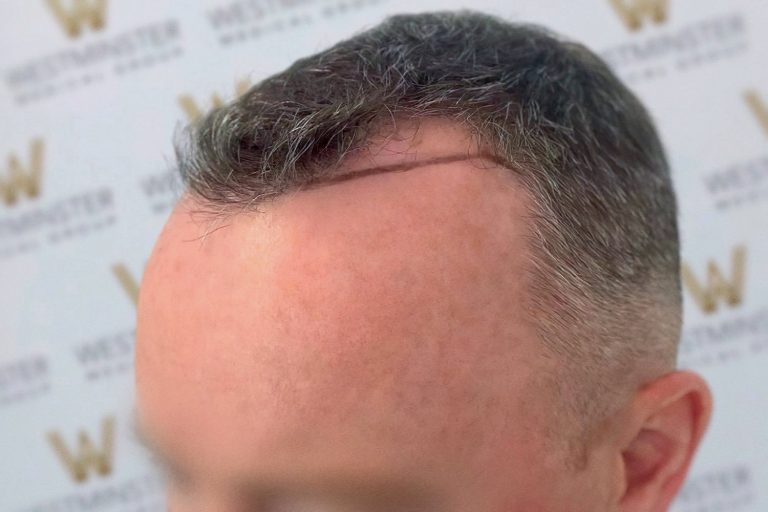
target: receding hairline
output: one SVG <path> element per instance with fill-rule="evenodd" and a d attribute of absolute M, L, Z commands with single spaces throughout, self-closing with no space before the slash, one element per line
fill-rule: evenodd
<path fill-rule="evenodd" d="M 679 241 L 675 200 L 667 158 L 651 116 L 636 96 L 597 54 L 540 26 L 504 20 L 484 13 L 468 11 L 396 15 L 375 27 L 304 59 L 257 85 L 230 106 L 210 112 L 177 146 L 181 173 L 189 187 L 213 208 L 246 210 L 258 201 L 329 179 L 339 161 L 368 138 L 376 121 L 403 114 L 417 117 L 444 116 L 470 126 L 501 156 L 515 163 L 511 175 L 519 178 L 535 204 L 532 241 L 536 251 L 532 310 L 538 312 L 542 342 L 571 365 L 568 374 L 556 382 L 565 400 L 562 409 L 577 418 L 596 418 L 609 413 L 615 389 L 628 388 L 647 378 L 647 365 L 661 361 L 672 369 L 679 339 L 682 300 L 679 279 Z M 364 169 L 360 177 L 407 169 Z M 356 178 L 330 179 L 329 184 Z"/>
<path fill-rule="evenodd" d="M 489 167 L 479 167 L 483 169 L 499 168 L 507 170 L 510 178 L 514 178 L 516 174 L 514 165 L 500 156 L 485 150 L 481 150 L 473 152 L 464 152 L 430 157 L 413 161 L 371 166 L 352 170 L 344 169 L 344 164 L 334 166 L 328 174 L 315 175 L 312 179 L 299 185 L 293 190 L 283 191 L 265 200 L 282 199 L 294 192 L 308 191 L 333 186 L 368 177 L 385 174 L 406 172 L 430 166 L 441 165 L 463 162 L 486 162 L 493 165 Z M 195 204 L 194 211 L 212 219 L 224 220 L 231 215 L 250 212 L 257 209 L 262 201 L 255 200 L 246 207 L 241 207 L 236 211 L 224 205 L 219 205 L 225 207 L 215 210 L 210 208 L 217 204 L 198 194 L 192 189 L 186 189 L 181 199 L 185 196 Z M 456 121 L 447 120 L 452 123 Z"/>
<path fill-rule="evenodd" d="M 431 165 L 437 165 L 467 161 L 478 159 L 481 160 L 488 160 L 502 167 L 508 167 L 508 164 L 502 159 L 489 153 L 475 153 L 473 154 L 460 154 L 440 156 L 411 162 L 374 166 L 353 171 L 336 174 L 326 178 L 318 178 L 309 182 L 306 187 L 311 188 L 318 186 L 330 185 L 374 175 L 387 173 L 400 172 L 404 172 Z"/>

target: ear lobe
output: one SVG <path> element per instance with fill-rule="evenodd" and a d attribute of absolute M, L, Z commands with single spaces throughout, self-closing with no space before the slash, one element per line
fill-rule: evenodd
<path fill-rule="evenodd" d="M 625 478 L 625 492 L 620 503 L 620 511 L 625 512 L 656 512 L 666 511 L 682 485 L 692 461 L 710 421 L 712 408 L 712 397 L 710 389 L 701 376 L 689 371 L 675 371 L 646 384 L 636 395 L 632 408 L 632 416 L 634 423 L 631 427 L 634 434 L 622 452 Z"/>

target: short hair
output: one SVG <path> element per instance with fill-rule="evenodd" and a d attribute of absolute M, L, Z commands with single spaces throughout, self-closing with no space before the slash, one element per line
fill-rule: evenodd
<path fill-rule="evenodd" d="M 681 298 L 676 202 L 665 152 L 651 118 L 639 100 L 592 50 L 532 23 L 510 22 L 471 10 L 391 16 L 378 25 L 311 56 L 258 83 L 239 98 L 192 123 L 175 142 L 182 179 L 191 195 L 221 211 L 253 208 L 268 199 L 329 178 L 343 158 L 364 145 L 389 118 L 442 118 L 459 123 L 488 147 L 530 195 L 530 261 L 525 306 L 545 348 L 562 363 L 558 374 L 541 378 L 557 395 L 556 417 L 581 420 L 568 427 L 582 448 L 621 400 L 647 380 L 675 366 L 681 319 Z"/>

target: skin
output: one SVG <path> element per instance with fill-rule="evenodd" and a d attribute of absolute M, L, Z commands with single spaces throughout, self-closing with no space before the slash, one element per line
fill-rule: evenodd
<path fill-rule="evenodd" d="M 159 237 L 145 271 L 139 299 L 136 353 L 137 417 L 141 436 L 169 470 L 169 509 L 173 511 L 506 512 L 664 512 L 679 488 L 709 420 L 713 400 L 705 382 L 693 372 L 672 371 L 639 389 L 589 447 L 588 465 L 580 471 L 565 468 L 562 454 L 542 434 L 551 423 L 552 398 L 535 385 L 535 377 L 558 370 L 558 362 L 544 352 L 524 311 L 529 195 L 504 169 L 485 158 L 462 129 L 446 121 L 426 120 L 418 124 L 402 122 L 393 136 L 373 138 L 369 148 L 350 155 L 337 172 L 346 176 L 380 166 L 401 166 L 401 172 L 371 173 L 279 197 L 254 211 L 217 219 L 201 212 L 205 205 L 187 195 L 180 200 Z"/>

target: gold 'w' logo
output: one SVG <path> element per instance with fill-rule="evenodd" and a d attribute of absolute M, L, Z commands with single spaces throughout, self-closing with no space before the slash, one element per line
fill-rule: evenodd
<path fill-rule="evenodd" d="M 137 305 L 139 292 L 139 282 L 123 263 L 117 263 L 112 266 L 112 271 L 123 290 L 134 305 Z"/>
<path fill-rule="evenodd" d="M 204 115 L 204 111 L 198 105 L 194 98 L 186 94 L 184 95 L 180 95 L 178 99 L 179 104 L 185 113 L 189 122 L 195 121 Z M 237 82 L 235 88 L 235 96 L 238 97 L 245 93 L 249 88 L 251 84 L 248 79 L 244 79 Z M 217 93 L 211 94 L 211 100 L 212 108 L 216 108 L 224 105 L 224 101 Z"/>
<path fill-rule="evenodd" d="M 666 21 L 668 13 L 668 8 L 669 0 L 611 0 L 609 1 L 629 30 L 635 31 L 641 29 L 645 19 L 649 19 L 655 23 L 660 24 Z"/>
<path fill-rule="evenodd" d="M 742 303 L 745 272 L 746 248 L 742 246 L 737 246 L 732 250 L 730 279 L 726 278 L 714 261 L 709 261 L 707 267 L 707 283 L 703 285 L 687 264 L 683 263 L 682 268 L 682 276 L 683 282 L 700 308 L 706 313 L 714 313 L 718 308 L 719 301 L 723 301 L 732 307 Z"/>
<path fill-rule="evenodd" d="M 80 36 L 83 26 L 89 24 L 93 30 L 99 30 L 103 28 L 105 24 L 106 0 L 69 0 L 69 8 L 62 7 L 62 0 L 47 0 L 47 4 L 64 30 L 70 38 L 76 38 Z"/>
<path fill-rule="evenodd" d="M 73 453 L 68 447 L 58 432 L 50 431 L 47 436 L 49 441 L 60 460 L 75 482 L 82 483 L 87 480 L 92 470 L 102 476 L 107 476 L 111 473 L 113 464 L 115 417 L 107 417 L 102 421 L 101 434 L 101 448 L 96 448 L 88 435 L 86 431 L 79 431 L 77 453 Z"/>
<path fill-rule="evenodd" d="M 747 104 L 766 133 L 768 135 L 768 104 L 760 96 L 757 91 L 752 90 L 745 92 L 744 97 Z"/>
<path fill-rule="evenodd" d="M 43 158 L 43 141 L 39 138 L 34 138 L 30 144 L 30 158 L 28 166 L 24 168 L 15 155 L 11 153 L 8 157 L 8 167 L 7 178 L 0 177 L 0 198 L 8 206 L 14 205 L 22 194 L 26 194 L 30 199 L 39 196 L 41 182 Z"/>

